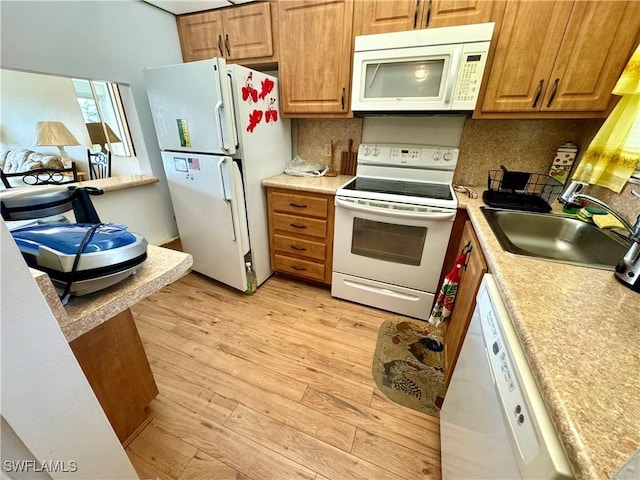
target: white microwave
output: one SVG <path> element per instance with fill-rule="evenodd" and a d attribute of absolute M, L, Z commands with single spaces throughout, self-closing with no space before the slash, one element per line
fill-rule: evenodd
<path fill-rule="evenodd" d="M 355 37 L 355 44 L 352 87 L 352 112 L 370 112 L 462 111 L 475 109 L 486 63 L 494 27 L 494 22 L 460 26 L 435 28 L 361 36 Z"/>

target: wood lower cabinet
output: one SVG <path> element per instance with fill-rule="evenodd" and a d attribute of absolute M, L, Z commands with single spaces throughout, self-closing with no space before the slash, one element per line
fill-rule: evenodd
<path fill-rule="evenodd" d="M 461 25 L 486 22 L 491 21 L 493 3 L 492 0 L 369 0 L 365 1 L 356 1 L 354 8 L 354 35 L 362 35 L 392 32 L 426 28 Z"/>
<path fill-rule="evenodd" d="M 119 440 L 125 445 L 133 438 L 150 419 L 145 412 L 145 408 L 159 393 L 131 312 L 128 309 L 70 342 L 70 346 Z"/>
<path fill-rule="evenodd" d="M 334 220 L 334 196 L 319 193 L 298 191 L 271 187 L 267 188 L 270 243 L 271 265 L 275 271 L 326 284 L 331 284 Z"/>
<path fill-rule="evenodd" d="M 272 28 L 271 7 L 270 2 L 261 2 L 248 5 L 178 16 L 177 22 L 184 63 L 216 57 L 223 57 L 229 62 L 246 64 L 275 62 Z"/>
<path fill-rule="evenodd" d="M 598 112 L 604 115 L 614 100 L 611 92 L 628 59 L 636 47 L 640 28 L 640 1 L 594 0 L 552 1 L 509 0 L 506 4 L 492 61 L 487 67 L 486 89 L 481 103 L 481 113 L 475 118 L 482 118 L 482 113 L 501 112 L 537 113 L 536 118 L 569 112 L 580 112 L 573 117 L 582 117 L 581 113 Z"/>
<path fill-rule="evenodd" d="M 471 249 L 467 257 L 466 265 L 462 271 L 455 302 L 450 318 L 446 323 L 444 338 L 445 370 L 445 383 L 448 385 L 463 343 L 476 303 L 476 296 L 483 276 L 487 271 L 487 264 L 470 221 L 466 221 L 457 250 L 458 256 L 466 246 Z"/>
<path fill-rule="evenodd" d="M 280 50 L 279 57 L 280 104 L 283 115 L 290 117 L 311 117 L 316 116 L 345 117 L 350 116 L 350 89 L 351 81 L 353 0 L 288 0 L 278 2 L 279 42 Z"/>

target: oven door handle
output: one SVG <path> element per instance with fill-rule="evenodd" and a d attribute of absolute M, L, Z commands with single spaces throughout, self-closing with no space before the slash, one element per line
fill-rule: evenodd
<path fill-rule="evenodd" d="M 446 212 L 440 212 L 436 213 L 432 212 L 419 212 L 405 211 L 367 206 L 359 205 L 336 197 L 335 201 L 335 205 L 344 208 L 364 213 L 378 214 L 395 218 L 420 219 L 427 220 L 444 221 L 453 219 L 456 215 L 456 211 Z"/>

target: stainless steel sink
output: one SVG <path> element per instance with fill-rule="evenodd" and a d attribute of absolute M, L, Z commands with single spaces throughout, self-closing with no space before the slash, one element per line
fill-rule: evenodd
<path fill-rule="evenodd" d="M 599 229 L 595 225 L 586 223 L 569 216 L 497 209 L 481 207 L 482 211 L 503 249 L 511 253 L 553 261 L 610 270 L 622 259 L 630 244 L 617 234 Z"/>

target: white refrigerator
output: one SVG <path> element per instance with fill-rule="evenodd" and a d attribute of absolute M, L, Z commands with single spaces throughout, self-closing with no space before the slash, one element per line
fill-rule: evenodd
<path fill-rule="evenodd" d="M 226 65 L 225 59 L 216 58 L 208 60 L 144 69 L 144 75 L 152 114 L 180 237 L 185 252 L 192 254 L 194 270 L 242 291 L 247 291 L 246 262 L 250 262 L 259 286 L 271 275 L 266 194 L 261 184 L 262 179 L 282 173 L 291 156 L 291 133 L 289 120 L 282 119 L 279 110 L 278 82 L 276 78 L 238 65 Z"/>

